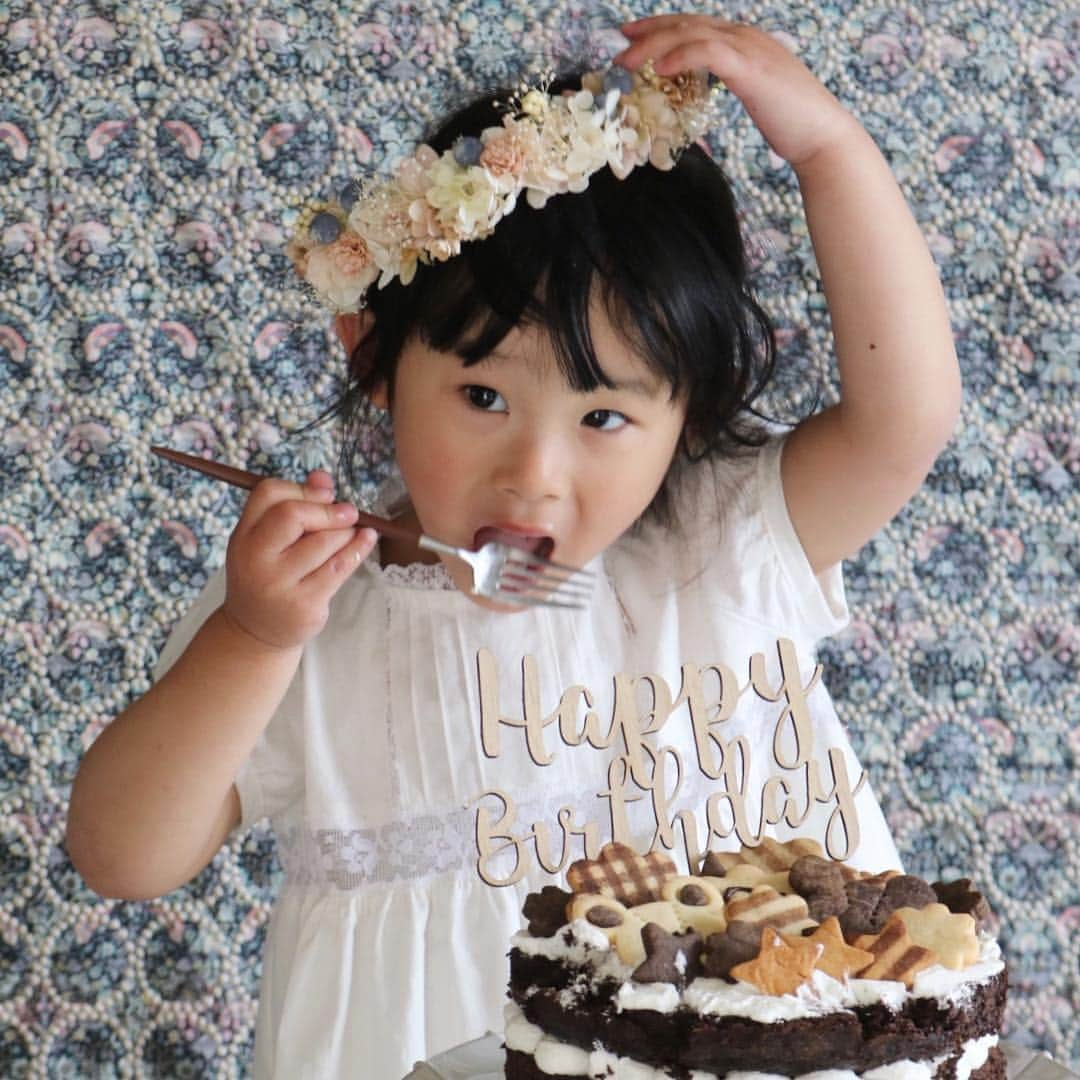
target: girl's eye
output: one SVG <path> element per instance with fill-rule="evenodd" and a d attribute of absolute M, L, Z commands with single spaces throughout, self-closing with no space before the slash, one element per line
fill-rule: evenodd
<path fill-rule="evenodd" d="M 600 430 L 608 431 L 617 430 L 629 422 L 627 417 L 623 414 L 614 410 L 604 409 L 598 409 L 590 412 L 584 417 L 582 422 L 587 426 Z"/>
<path fill-rule="evenodd" d="M 490 412 L 508 412 L 508 406 L 501 394 L 489 387 L 478 385 L 469 385 L 464 388 L 465 397 L 473 407 Z"/>

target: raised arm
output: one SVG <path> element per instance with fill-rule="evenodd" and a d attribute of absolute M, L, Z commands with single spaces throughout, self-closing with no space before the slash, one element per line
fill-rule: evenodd
<path fill-rule="evenodd" d="M 784 490 L 792 520 L 814 568 L 818 571 L 855 552 L 913 496 L 955 428 L 961 402 L 959 371 L 942 288 L 932 258 L 890 170 L 868 134 L 856 125 L 848 135 L 795 165 L 831 317 L 841 382 L 841 402 L 804 421 L 790 436 L 782 463 Z"/>
<path fill-rule="evenodd" d="M 961 401 L 959 374 L 943 293 L 933 260 L 888 166 L 868 134 L 796 57 L 762 30 L 705 16 L 674 15 L 645 18 L 622 28 L 633 44 L 617 60 L 632 68 L 653 57 L 658 74 L 708 68 L 738 96 L 774 151 L 791 163 L 797 175 L 831 317 L 841 383 L 841 402 L 804 421 L 790 436 L 781 462 L 788 511 L 813 568 L 820 571 L 854 552 L 902 507 L 917 489 L 955 428 Z"/>

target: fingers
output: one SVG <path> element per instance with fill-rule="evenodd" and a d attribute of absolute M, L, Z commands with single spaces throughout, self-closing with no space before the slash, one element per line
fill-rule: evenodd
<path fill-rule="evenodd" d="M 331 530 L 339 530 L 350 527 L 355 523 L 357 516 L 356 508 L 350 504 L 336 502 L 327 504 L 301 500 L 289 500 L 277 504 L 258 521 L 248 534 L 262 549 L 271 554 L 280 554 L 291 548 L 305 535 Z"/>
<path fill-rule="evenodd" d="M 308 529 L 299 539 L 282 551 L 278 557 L 286 578 L 291 581 L 300 582 L 354 540 L 359 530 L 350 524 L 322 529 Z M 356 520 L 354 511 L 352 521 Z"/>
<path fill-rule="evenodd" d="M 369 554 L 378 536 L 370 529 L 358 530 L 354 527 L 358 516 L 357 508 L 350 503 L 333 501 L 333 480 L 328 472 L 317 470 L 309 474 L 305 484 L 299 485 L 285 481 L 270 480 L 258 485 L 244 511 L 248 518 L 243 534 L 244 543 L 260 560 L 272 560 L 283 571 L 285 580 L 295 582 L 308 578 L 330 560 L 335 561 L 334 573 L 350 571 Z"/>
<path fill-rule="evenodd" d="M 329 474 L 312 473 L 315 482 L 302 484 L 274 478 L 260 481 L 254 488 L 245 505 L 237 525 L 237 530 L 242 532 L 252 529 L 271 507 L 286 500 L 305 500 L 314 503 L 325 504 L 333 501 L 333 487 L 322 482 L 322 477 Z"/>
<path fill-rule="evenodd" d="M 732 44 L 726 41 L 718 41 L 714 38 L 700 38 L 690 41 L 684 39 L 662 54 L 653 62 L 652 69 L 657 75 L 676 76 L 681 71 L 695 71 L 706 68 L 716 74 L 716 69 L 721 68 L 727 77 L 731 59 L 725 64 L 727 57 L 719 55 L 719 50 L 724 49 L 730 57 L 735 51 Z"/>
<path fill-rule="evenodd" d="M 632 40 L 654 31 L 674 27 L 699 27 L 703 25 L 718 26 L 729 26 L 734 24 L 717 17 L 700 14 L 674 13 L 676 14 L 663 14 L 645 17 L 628 22 L 620 26 L 620 33 Z"/>
<path fill-rule="evenodd" d="M 344 534 L 344 542 L 334 549 L 331 544 L 342 535 L 338 533 L 323 534 L 305 538 L 298 547 L 311 544 L 311 548 L 299 554 L 314 567 L 302 580 L 301 586 L 314 593 L 330 595 L 337 590 L 343 580 L 356 570 L 361 563 L 370 555 L 378 540 L 378 533 L 369 528 L 349 530 Z"/>
<path fill-rule="evenodd" d="M 328 473 L 320 470 L 311 473 L 304 485 L 283 480 L 271 479 L 260 482 L 249 497 L 236 527 L 237 537 L 256 539 L 259 546 L 273 553 L 280 553 L 309 530 L 348 527 L 355 519 L 355 510 L 348 503 L 334 503 L 333 481 Z"/>
<path fill-rule="evenodd" d="M 694 15 L 665 15 L 649 17 L 626 25 L 620 29 L 632 43 L 612 59 L 615 63 L 634 71 L 650 58 L 658 75 L 673 75 L 679 72 L 706 68 L 720 74 L 716 69 L 731 55 L 737 41 L 738 24 L 708 16 Z"/>
<path fill-rule="evenodd" d="M 314 491 L 333 493 L 334 487 L 334 483 L 332 475 L 327 470 L 314 470 L 309 473 L 304 485 Z"/>
<path fill-rule="evenodd" d="M 707 68 L 711 70 L 718 66 L 717 51 L 719 47 L 728 47 L 723 43 L 718 42 L 714 36 L 687 41 L 682 37 L 676 45 L 663 52 L 658 46 L 655 51 L 653 69 L 657 75 L 672 76 L 681 72 Z"/>
<path fill-rule="evenodd" d="M 352 571 L 370 554 L 377 538 L 371 529 L 356 529 L 357 511 L 351 504 L 334 501 L 333 479 L 321 470 L 311 473 L 303 485 L 275 479 L 260 482 L 250 496 L 228 546 L 226 607 L 234 621 L 259 639 L 280 646 L 303 644 L 322 629 L 329 614 L 329 601 Z"/>

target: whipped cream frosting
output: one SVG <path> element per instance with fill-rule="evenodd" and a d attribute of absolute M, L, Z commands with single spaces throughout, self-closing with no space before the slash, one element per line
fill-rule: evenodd
<path fill-rule="evenodd" d="M 632 981 L 632 967 L 622 963 L 605 934 L 581 918 L 548 938 L 535 938 L 523 931 L 511 938 L 512 947 L 527 955 L 544 957 L 589 970 L 590 978 L 575 981 L 576 990 L 565 991 L 564 1007 L 571 1007 L 578 993 L 587 993 L 591 985 L 610 978 L 622 984 L 614 998 L 617 1010 L 647 1009 L 669 1014 L 682 1006 L 701 1015 L 742 1017 L 766 1023 L 821 1016 L 859 1006 L 881 1003 L 893 1011 L 899 1011 L 909 997 L 932 998 L 945 1006 L 962 1006 L 975 990 L 1005 968 L 999 946 L 991 935 L 981 935 L 978 961 L 957 972 L 937 963 L 916 975 L 911 991 L 901 982 L 855 978 L 839 981 L 818 970 L 793 994 L 773 996 L 748 983 L 698 977 L 681 991 L 671 983 L 643 984 Z M 814 1080 L 833 1080 L 821 1074 L 814 1074 Z"/>
<path fill-rule="evenodd" d="M 670 1072 L 601 1050 L 587 1051 L 559 1041 L 528 1021 L 514 1002 L 509 1002 L 504 1009 L 504 1040 L 507 1048 L 532 1056 L 540 1071 L 552 1075 L 577 1076 L 609 1080 L 670 1080 Z M 900 1060 L 859 1074 L 849 1070 L 822 1070 L 804 1074 L 795 1080 L 932 1080 L 939 1068 L 949 1057 L 945 1055 L 925 1061 Z M 988 1035 L 965 1043 L 956 1067 L 956 1080 L 966 1080 L 983 1065 L 998 1040 L 998 1035 Z M 724 1080 L 789 1080 L 787 1076 L 750 1071 L 727 1073 Z M 691 1080 L 719 1080 L 716 1074 L 697 1070 L 691 1072 Z"/>

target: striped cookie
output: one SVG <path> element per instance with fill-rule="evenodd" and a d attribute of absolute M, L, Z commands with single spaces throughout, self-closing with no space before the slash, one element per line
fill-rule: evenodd
<path fill-rule="evenodd" d="M 748 848 L 744 846 L 742 853 L 744 861 L 764 868 L 772 872 L 789 871 L 792 865 L 801 857 L 807 855 L 823 856 L 822 846 L 814 839 L 796 839 L 781 843 L 770 837 L 764 837 L 756 847 Z"/>
<path fill-rule="evenodd" d="M 874 961 L 857 973 L 860 978 L 899 981 L 910 989 L 918 972 L 938 962 L 936 954 L 914 943 L 902 918 L 894 914 L 886 923 L 880 934 L 861 936 L 854 941 L 854 947 L 873 953 Z"/>
<path fill-rule="evenodd" d="M 725 912 L 729 923 L 736 921 L 746 922 L 763 927 L 773 927 L 786 934 L 795 936 L 817 924 L 809 918 L 806 901 L 796 894 L 782 895 L 769 886 L 759 886 L 748 894 L 741 895 L 727 902 Z"/>
<path fill-rule="evenodd" d="M 789 872 L 770 872 L 761 867 L 748 864 L 740 864 L 730 869 L 723 877 L 703 877 L 703 880 L 710 881 L 730 900 L 729 890 L 736 889 L 749 891 L 760 886 L 768 886 L 783 894 L 789 894 L 795 891 L 790 885 Z"/>
<path fill-rule="evenodd" d="M 770 837 L 764 837 L 756 846 L 743 845 L 739 852 L 710 852 L 705 858 L 701 871 L 702 875 L 724 876 L 737 866 L 744 864 L 759 867 L 769 872 L 786 872 L 800 858 L 806 855 L 823 856 L 822 845 L 813 839 L 796 839 L 782 843 Z"/>

